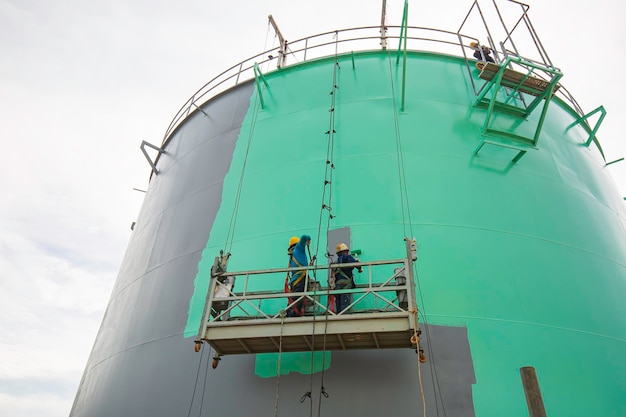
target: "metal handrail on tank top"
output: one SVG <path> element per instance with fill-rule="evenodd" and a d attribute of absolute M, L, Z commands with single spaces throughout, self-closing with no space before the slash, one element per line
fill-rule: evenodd
<path fill-rule="evenodd" d="M 372 47 L 371 43 L 381 41 L 380 26 L 363 26 L 325 32 L 310 36 L 288 43 L 286 61 L 282 69 L 317 59 L 332 57 L 334 53 L 324 51 L 324 47 L 334 47 L 340 44 L 343 48 L 339 55 L 345 55 L 355 51 L 363 52 L 379 50 L 380 45 Z M 166 145 L 180 124 L 191 115 L 199 111 L 203 104 L 234 86 L 254 79 L 253 71 L 255 63 L 260 66 L 276 59 L 280 47 L 274 47 L 244 60 L 228 68 L 209 81 L 193 94 L 179 109 L 167 128 L 163 138 L 162 147 Z M 468 45 L 472 41 L 478 41 L 474 37 L 455 32 L 440 29 L 412 26 L 408 26 L 408 51 L 418 52 L 437 53 L 462 58 L 468 63 L 471 59 L 466 52 L 473 49 Z M 391 43 L 395 40 L 399 43 L 401 26 L 388 25 L 385 37 L 389 51 L 396 51 Z M 570 105 L 579 116 L 585 115 L 580 106 L 563 86 L 556 95 Z M 360 43 L 368 43 L 369 47 L 349 49 Z"/>

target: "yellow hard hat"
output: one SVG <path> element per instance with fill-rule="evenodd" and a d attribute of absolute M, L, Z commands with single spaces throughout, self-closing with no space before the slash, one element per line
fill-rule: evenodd
<path fill-rule="evenodd" d="M 478 43 L 476 42 L 472 42 L 468 45 L 473 48 L 478 46 Z"/>
<path fill-rule="evenodd" d="M 289 247 L 296 245 L 299 242 L 300 238 L 296 236 L 294 236 L 289 239 Z"/>
<path fill-rule="evenodd" d="M 340 252 L 349 250 L 348 246 L 344 243 L 340 243 L 336 245 L 336 253 L 340 253 Z"/>

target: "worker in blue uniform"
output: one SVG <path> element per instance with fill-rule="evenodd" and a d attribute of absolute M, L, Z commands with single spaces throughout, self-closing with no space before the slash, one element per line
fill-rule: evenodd
<path fill-rule="evenodd" d="M 334 272 L 335 284 L 335 289 L 339 290 L 355 288 L 355 285 L 353 275 L 353 269 L 357 269 L 360 274 L 363 268 L 354 266 L 346 266 L 348 267 L 335 268 Z M 344 243 L 340 243 L 336 245 L 336 253 L 338 257 L 337 262 L 338 264 L 359 262 L 349 252 L 348 246 Z M 339 313 L 343 311 L 349 306 L 352 301 L 352 294 L 337 294 L 335 298 L 336 313 Z"/>
<path fill-rule="evenodd" d="M 470 46 L 474 51 L 473 56 L 479 61 L 495 63 L 494 59 L 491 56 L 491 50 L 488 46 L 480 45 L 476 42 L 470 42 Z"/>
<path fill-rule="evenodd" d="M 307 248 L 311 242 L 311 237 L 308 235 L 303 235 L 299 238 L 295 237 L 290 238 L 288 252 L 290 257 L 289 264 L 289 268 L 295 268 L 309 265 L 307 253 Z M 303 292 L 308 278 L 307 270 L 299 270 L 297 271 L 292 271 L 288 276 L 289 283 L 288 288 L 288 292 Z M 302 316 L 304 313 L 305 299 L 301 299 L 287 310 L 287 316 L 290 317 Z M 289 298 L 289 305 L 293 302 L 294 298 Z"/>

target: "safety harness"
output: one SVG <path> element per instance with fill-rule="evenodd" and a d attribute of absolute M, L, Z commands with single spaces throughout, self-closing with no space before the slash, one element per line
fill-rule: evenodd
<path fill-rule="evenodd" d="M 297 277 L 290 283 L 290 271 L 287 272 L 284 287 L 284 292 L 288 293 L 292 292 L 294 287 L 302 281 L 307 275 L 306 270 L 294 271 L 293 277 Z M 293 310 L 295 314 L 299 316 L 303 316 L 306 303 L 306 298 L 302 300 L 301 308 L 298 307 L 297 304 L 292 305 L 291 309 Z M 292 261 L 299 267 L 304 266 L 300 264 L 297 259 L 293 257 L 292 251 L 290 249 L 289 253 L 290 257 L 290 261 Z M 288 304 L 291 305 L 296 299 L 292 297 L 288 297 Z M 291 262 L 289 262 L 288 267 L 291 267 Z"/>
<path fill-rule="evenodd" d="M 334 268 L 335 278 L 335 286 L 340 285 L 341 287 L 348 288 L 354 288 L 354 283 L 353 278 L 346 274 L 342 269 L 343 268 Z M 342 278 L 337 279 L 337 273 L 342 276 L 340 277 Z"/>
<path fill-rule="evenodd" d="M 337 279 L 335 279 L 335 286 L 348 287 L 352 287 L 353 283 L 352 279 L 340 268 L 335 269 L 335 274 L 337 274 L 341 275 L 341 278 Z"/>

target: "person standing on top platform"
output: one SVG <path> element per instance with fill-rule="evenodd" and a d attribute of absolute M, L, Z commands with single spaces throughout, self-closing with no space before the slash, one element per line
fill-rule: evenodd
<path fill-rule="evenodd" d="M 290 238 L 288 252 L 290 257 L 289 264 L 289 268 L 296 268 L 310 265 L 309 264 L 306 248 L 311 244 L 311 237 L 307 235 L 304 235 L 299 238 L 295 237 Z M 307 270 L 300 270 L 296 271 L 291 271 L 290 275 L 288 274 L 289 283 L 288 288 L 289 292 L 303 292 L 305 289 L 305 285 L 308 278 Z M 287 316 L 291 317 L 304 316 L 304 299 L 303 298 L 287 310 Z M 289 298 L 289 305 L 293 302 L 294 298 Z"/>
<path fill-rule="evenodd" d="M 491 56 L 491 49 L 487 46 L 481 46 L 476 42 L 471 42 L 470 47 L 476 51 L 472 55 L 479 61 L 495 63 L 494 59 Z"/>
<path fill-rule="evenodd" d="M 362 273 L 362 267 L 349 266 L 348 267 L 336 268 L 334 273 L 335 281 L 335 289 L 339 290 L 355 288 L 355 285 L 353 275 L 353 269 L 357 268 L 358 272 Z M 337 262 L 338 264 L 359 262 L 349 252 L 348 246 L 344 243 L 339 243 L 336 247 L 336 253 L 338 257 Z M 352 294 L 337 294 L 335 298 L 336 313 L 340 313 L 348 307 L 352 301 Z"/>

